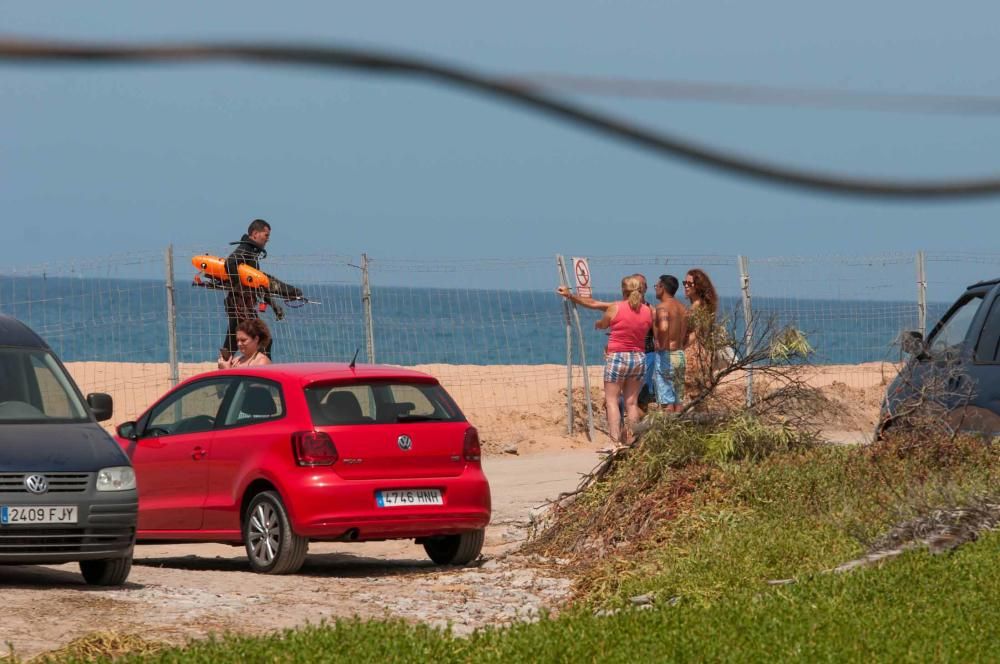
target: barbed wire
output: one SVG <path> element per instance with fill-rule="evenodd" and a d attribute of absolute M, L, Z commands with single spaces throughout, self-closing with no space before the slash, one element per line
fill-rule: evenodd
<path fill-rule="evenodd" d="M 348 69 L 425 78 L 500 98 L 655 152 L 725 172 L 770 183 L 836 194 L 885 198 L 965 198 L 1000 194 L 1000 179 L 994 177 L 948 180 L 916 180 L 861 178 L 805 170 L 781 165 L 702 145 L 680 137 L 647 129 L 606 114 L 549 96 L 536 88 L 481 75 L 460 67 L 371 49 L 252 43 L 217 43 L 160 45 L 138 44 L 110 46 L 105 44 L 5 38 L 0 40 L 0 59 L 12 62 L 85 62 L 90 64 L 158 61 L 187 63 L 224 60 Z"/>

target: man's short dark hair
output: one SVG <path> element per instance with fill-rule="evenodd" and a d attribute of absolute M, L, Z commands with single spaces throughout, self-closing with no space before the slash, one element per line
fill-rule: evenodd
<path fill-rule="evenodd" d="M 679 283 L 677 278 L 672 275 L 660 275 L 659 281 L 663 287 L 670 296 L 674 296 L 679 288 Z"/>
<path fill-rule="evenodd" d="M 266 221 L 262 219 L 255 219 L 249 224 L 247 232 L 248 235 L 261 231 L 266 230 L 270 230 L 271 228 L 270 224 Z"/>

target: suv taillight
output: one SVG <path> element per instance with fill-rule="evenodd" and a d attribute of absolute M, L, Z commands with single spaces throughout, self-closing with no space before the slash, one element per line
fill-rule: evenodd
<path fill-rule="evenodd" d="M 336 448 L 330 436 L 324 432 L 310 431 L 300 431 L 292 434 L 292 443 L 293 451 L 297 464 L 301 466 L 328 466 L 333 464 L 337 461 L 338 455 Z"/>
<path fill-rule="evenodd" d="M 480 461 L 481 451 L 479 438 L 477 429 L 474 427 L 470 427 L 466 430 L 463 445 L 463 456 L 466 461 Z"/>

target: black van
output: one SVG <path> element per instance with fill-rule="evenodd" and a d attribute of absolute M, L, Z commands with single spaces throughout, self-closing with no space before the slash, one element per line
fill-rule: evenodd
<path fill-rule="evenodd" d="M 112 417 L 112 400 L 108 394 L 93 393 L 84 400 L 78 388 L 47 344 L 23 323 L 0 314 L 0 564 L 52 564 L 78 561 L 86 583 L 97 585 L 122 585 L 131 570 L 138 503 L 134 474 L 128 458 L 114 440 L 96 423 Z"/>

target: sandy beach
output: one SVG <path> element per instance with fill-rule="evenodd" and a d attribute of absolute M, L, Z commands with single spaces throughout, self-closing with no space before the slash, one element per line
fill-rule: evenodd
<path fill-rule="evenodd" d="M 602 366 L 590 366 L 589 377 L 596 434 L 594 441 L 588 441 L 582 370 L 575 368 L 572 375 L 574 434 L 568 434 L 567 371 L 563 365 L 461 365 L 433 364 L 411 367 L 435 375 L 454 397 L 470 421 L 478 427 L 487 453 L 529 453 L 602 446 L 608 442 L 601 429 L 606 428 L 602 394 Z M 821 427 L 833 440 L 850 441 L 869 435 L 873 429 L 884 387 L 896 371 L 895 366 L 887 363 L 806 367 L 804 375 L 809 384 L 820 389 L 835 407 Z M 136 417 L 170 387 L 169 365 L 161 363 L 70 362 L 67 367 L 84 392 L 107 392 L 114 398 L 115 414 L 107 428 Z M 215 369 L 215 363 L 180 364 L 180 380 Z"/>

